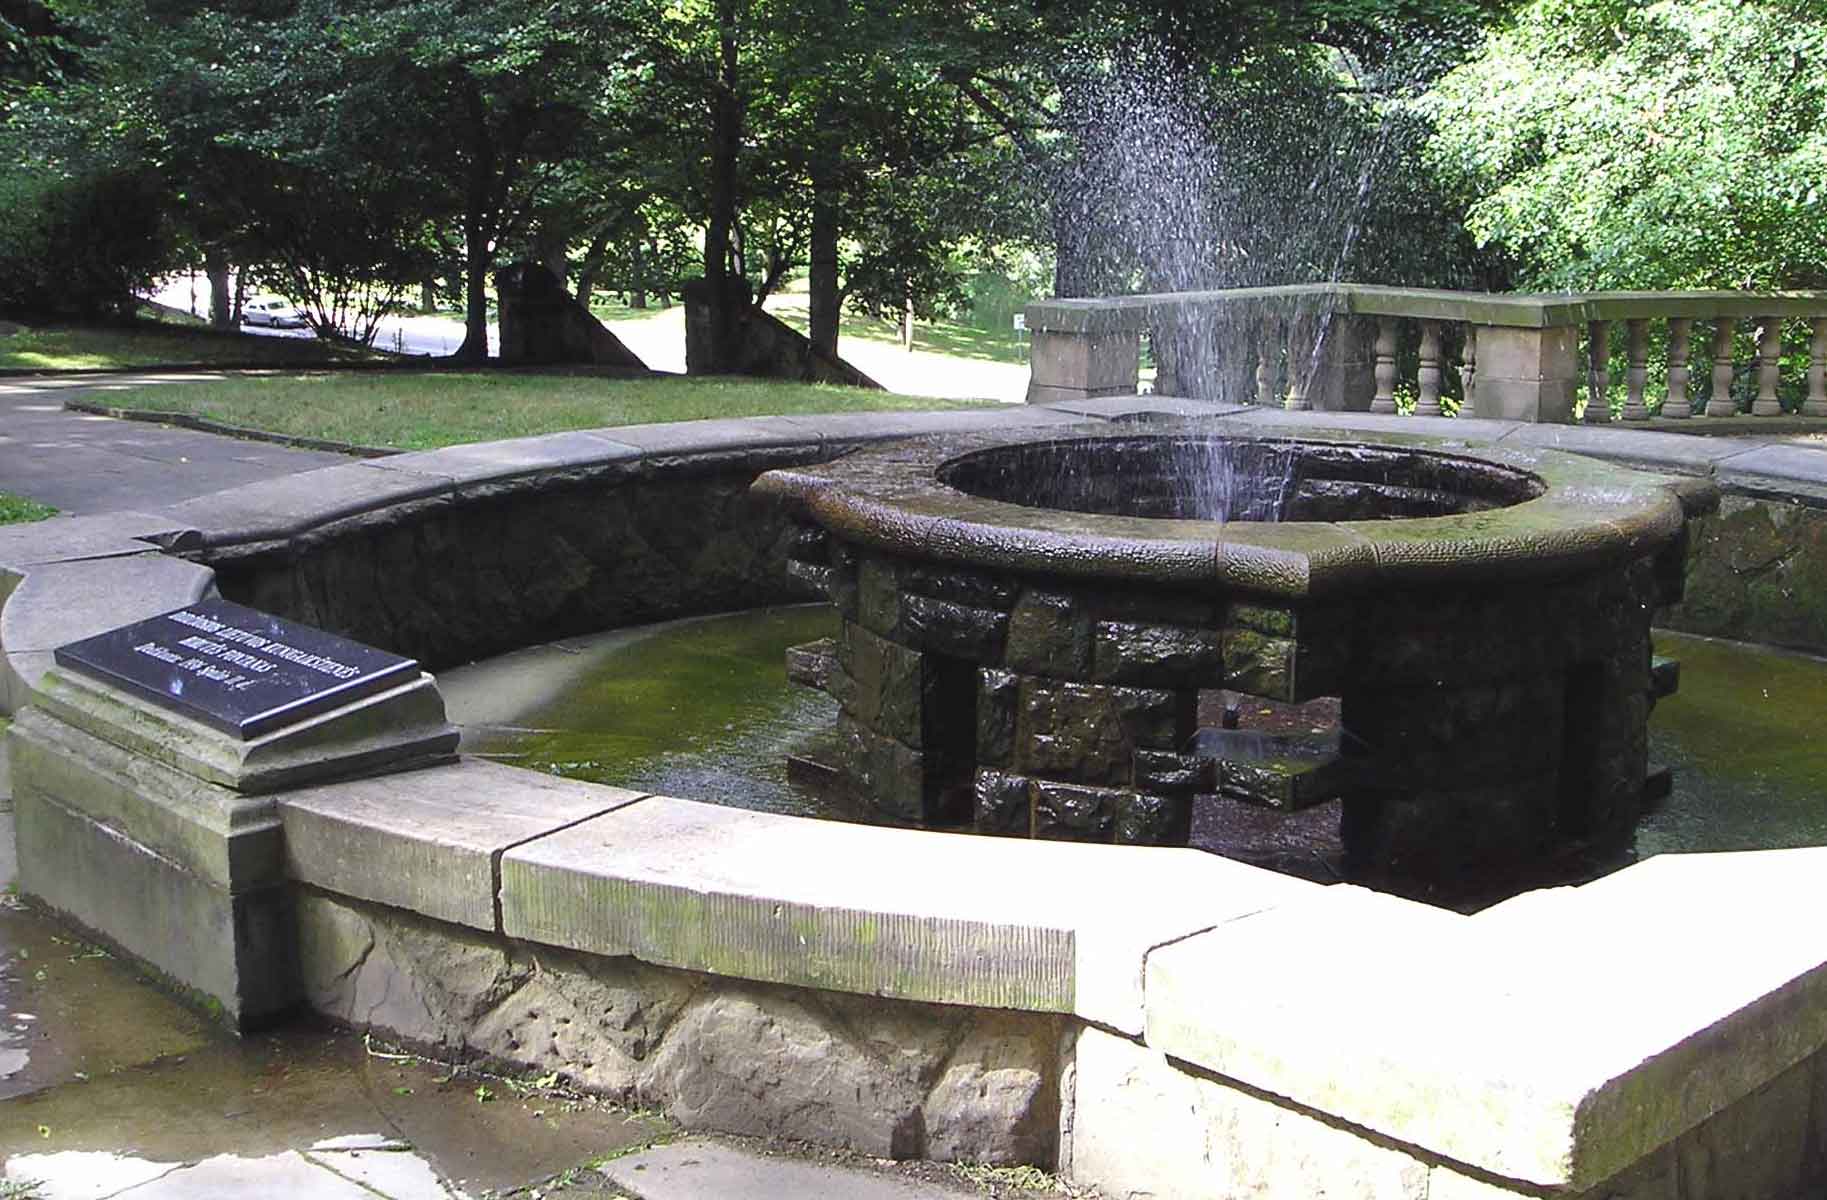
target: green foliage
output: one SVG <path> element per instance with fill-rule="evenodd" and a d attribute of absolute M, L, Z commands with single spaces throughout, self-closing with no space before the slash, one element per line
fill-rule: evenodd
<path fill-rule="evenodd" d="M 167 193 L 160 177 L 148 170 L 119 170 L 66 179 L 46 172 L 15 168 L 0 171 L 0 208 L 8 217 L 0 226 L 0 309 L 24 314 L 69 315 L 89 319 L 130 315 L 137 304 L 132 292 L 147 285 L 169 256 L 169 243 L 163 218 Z"/>
<path fill-rule="evenodd" d="M 1818 5 L 1788 0 L 1532 0 L 1507 26 L 1492 34 L 1474 59 L 1444 78 L 1425 103 L 1435 128 L 1427 159 L 1468 203 L 1468 226 L 1479 242 L 1515 256 L 1525 286 L 1546 289 L 1779 288 L 1827 284 L 1827 208 L 1821 192 L 1827 175 L 1827 16 Z"/>
<path fill-rule="evenodd" d="M 53 507 L 5 492 L 0 492 L 0 525 L 34 522 L 47 519 L 56 515 L 58 510 Z"/>

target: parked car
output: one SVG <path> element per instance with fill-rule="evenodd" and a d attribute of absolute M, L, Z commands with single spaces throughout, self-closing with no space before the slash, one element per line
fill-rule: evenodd
<path fill-rule="evenodd" d="M 241 319 L 244 324 L 265 326 L 277 328 L 305 328 L 308 324 L 306 314 L 290 302 L 282 299 L 266 299 L 249 302 L 244 305 Z"/>

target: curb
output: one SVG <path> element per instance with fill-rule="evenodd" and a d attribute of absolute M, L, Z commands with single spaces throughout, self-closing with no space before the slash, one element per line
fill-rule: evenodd
<path fill-rule="evenodd" d="M 245 440 L 342 454 L 362 458 L 384 458 L 410 452 L 401 449 L 364 446 L 324 439 L 282 434 L 227 424 L 188 414 L 151 410 L 113 407 L 92 401 L 72 398 L 62 402 L 64 410 L 124 420 L 165 425 Z"/>

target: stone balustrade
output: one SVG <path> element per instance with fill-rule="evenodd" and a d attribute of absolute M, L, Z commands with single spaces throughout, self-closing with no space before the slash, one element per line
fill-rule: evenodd
<path fill-rule="evenodd" d="M 1043 301 L 1028 306 L 1025 317 L 1032 337 L 1030 403 L 1052 403 L 1136 392 L 1144 335 L 1154 354 L 1158 394 L 1306 409 L 1397 412 L 1405 347 L 1413 347 L 1412 415 L 1465 415 L 1545 423 L 1573 423 L 1579 392 L 1585 391 L 1584 423 L 1612 422 L 1611 342 L 1621 340 L 1625 359 L 1622 422 L 1650 421 L 1655 400 L 1662 419 L 1740 416 L 1734 389 L 1739 334 L 1752 334 L 1755 348 L 1751 417 L 1780 416 L 1785 325 L 1808 327 L 1807 362 L 1800 416 L 1827 416 L 1827 292 L 1621 292 L 1514 295 L 1335 284 Z M 1459 404 L 1443 405 L 1443 384 L 1452 370 L 1461 382 Z M 1662 339 L 1661 379 L 1651 382 L 1652 332 Z M 1711 370 L 1704 409 L 1695 413 L 1697 373 Z"/>

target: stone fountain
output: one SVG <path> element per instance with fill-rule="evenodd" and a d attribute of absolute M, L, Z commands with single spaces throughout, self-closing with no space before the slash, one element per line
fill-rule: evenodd
<path fill-rule="evenodd" d="M 1372 433 L 1229 434 L 1208 423 L 1066 433 L 1054 429 L 934 438 L 865 451 L 827 464 L 770 471 L 755 484 L 803 523 L 794 569 L 821 584 L 842 618 L 833 644 L 799 653 L 800 672 L 840 700 L 838 770 L 876 807 L 901 820 L 1041 838 L 1138 844 L 1185 844 L 1196 796 L 1218 794 L 1290 811 L 1338 798 L 1345 865 L 1355 875 L 1429 881 L 1526 866 L 1568 853 L 1622 853 L 1655 781 L 1647 766 L 1645 724 L 1656 697 L 1674 689 L 1674 664 L 1651 662 L 1651 614 L 1680 598 L 1688 518 L 1717 504 L 1712 483 L 1655 476 L 1555 451 Z M 1339 699 L 1338 753 L 1294 763 L 1226 756 L 1222 741 L 1197 737 L 1201 693 L 1215 688 L 1283 703 Z"/>

